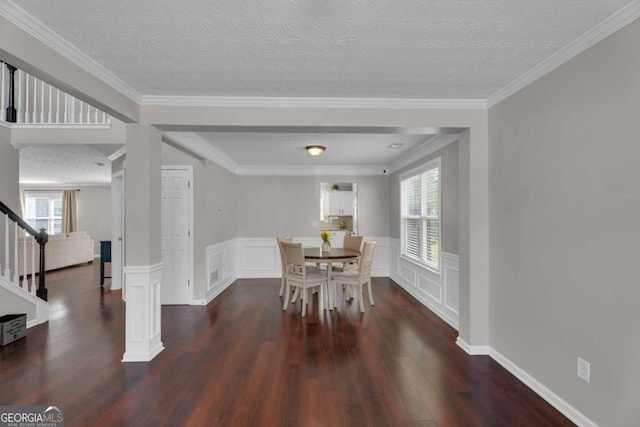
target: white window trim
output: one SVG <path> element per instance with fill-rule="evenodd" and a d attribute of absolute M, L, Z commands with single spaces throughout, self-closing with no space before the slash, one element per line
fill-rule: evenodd
<path fill-rule="evenodd" d="M 46 197 L 52 199 L 62 198 L 63 190 L 53 190 L 49 191 L 39 190 L 24 190 L 24 205 L 26 210 L 27 202 L 28 197 Z M 49 215 L 48 220 L 47 233 L 51 235 L 49 228 L 51 219 L 56 217 L 50 217 Z M 28 217 L 25 211 L 24 215 L 24 219 L 29 223 L 29 219 L 35 219 L 37 218 Z M 34 226 L 30 223 L 35 230 L 40 231 Z M 42 219 L 41 217 L 36 219 Z M 60 217 L 62 220 L 63 216 Z"/>
<path fill-rule="evenodd" d="M 399 228 L 400 244 L 400 258 L 426 269 L 436 274 L 440 275 L 442 270 L 441 268 L 442 240 L 442 178 L 441 157 L 437 157 L 419 166 L 400 174 L 398 183 L 400 196 Z M 402 181 L 413 176 L 426 172 L 434 167 L 438 167 L 438 204 L 439 208 L 438 219 L 439 244 L 438 261 L 438 268 L 423 261 L 407 255 L 403 254 L 402 217 Z"/>

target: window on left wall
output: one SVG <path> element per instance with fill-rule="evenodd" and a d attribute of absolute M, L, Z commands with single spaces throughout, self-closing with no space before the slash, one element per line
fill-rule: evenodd
<path fill-rule="evenodd" d="M 63 205 L 62 200 L 63 196 L 61 191 L 44 192 L 33 192 L 25 191 L 25 219 L 31 226 L 37 230 L 44 228 L 48 234 L 58 234 L 62 232 L 62 227 Z"/>

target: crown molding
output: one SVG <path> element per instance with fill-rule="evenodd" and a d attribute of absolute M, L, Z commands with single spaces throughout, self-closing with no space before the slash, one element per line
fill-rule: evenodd
<path fill-rule="evenodd" d="M 136 90 L 78 49 L 78 48 L 56 33 L 43 23 L 33 17 L 10 0 L 4 0 L 0 2 L 0 15 L 42 43 L 55 51 L 73 63 L 133 101 L 139 104 L 143 97 Z"/>
<path fill-rule="evenodd" d="M 101 183 L 99 182 L 67 182 L 45 183 L 21 182 L 19 184 L 19 189 L 29 191 L 34 191 L 38 189 L 44 189 L 54 191 L 80 187 L 81 188 L 111 187 L 111 181 L 106 181 Z"/>
<path fill-rule="evenodd" d="M 268 165 L 270 166 L 252 165 L 243 165 L 237 168 L 236 174 L 246 176 L 358 176 L 387 175 L 388 167 L 383 165 L 351 166 L 319 166 L 315 167 L 311 166 Z"/>
<path fill-rule="evenodd" d="M 212 161 L 235 175 L 250 176 L 312 176 L 325 175 L 330 176 L 351 175 L 384 175 L 388 173 L 388 167 L 384 165 L 350 166 L 320 166 L 316 167 L 281 165 L 240 165 L 224 154 L 195 132 L 163 132 L 163 138 L 170 143 L 186 150 L 197 157 Z"/>
<path fill-rule="evenodd" d="M 489 96 L 486 101 L 487 109 L 492 107 L 564 64 L 586 50 L 622 28 L 640 17 L 640 1 L 635 0 L 618 11 L 552 55 L 548 58 L 531 69 L 527 72 Z"/>
<path fill-rule="evenodd" d="M 119 149 L 115 152 L 108 156 L 107 157 L 108 160 L 112 162 L 121 157 L 125 155 L 127 151 L 127 147 L 126 145 Z"/>
<path fill-rule="evenodd" d="M 400 157 L 392 162 L 389 167 L 388 173 L 392 173 L 396 172 L 437 151 L 449 144 L 458 140 L 459 136 L 456 134 L 442 134 L 440 135 L 434 135 L 429 138 L 426 143 Z"/>
<path fill-rule="evenodd" d="M 152 96 L 144 95 L 142 99 L 141 106 L 195 107 L 224 107 L 311 108 L 374 108 L 407 109 L 412 108 L 417 109 L 421 108 L 448 109 L 487 109 L 486 101 L 477 99 L 408 99 L 364 98 L 324 98 L 302 97 L 227 97 L 205 96 Z"/>
<path fill-rule="evenodd" d="M 201 158 L 209 160 L 217 164 L 227 170 L 237 175 L 238 173 L 238 164 L 195 132 L 163 132 L 163 138 L 174 144 Z"/>

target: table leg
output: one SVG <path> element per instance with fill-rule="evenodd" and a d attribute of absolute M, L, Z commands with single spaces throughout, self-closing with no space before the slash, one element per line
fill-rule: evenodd
<path fill-rule="evenodd" d="M 329 309 L 332 310 L 335 308 L 335 284 L 332 283 L 332 263 L 328 261 L 327 266 L 327 285 Z"/>

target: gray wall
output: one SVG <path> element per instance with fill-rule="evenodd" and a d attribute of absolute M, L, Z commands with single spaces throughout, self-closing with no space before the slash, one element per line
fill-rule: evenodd
<path fill-rule="evenodd" d="M 491 307 L 490 328 L 491 346 L 599 425 L 618 426 L 640 425 L 638 407 L 640 298 L 637 263 L 640 252 L 640 145 L 636 125 L 640 116 L 640 21 L 636 21 L 490 110 L 490 207 Z M 576 377 L 576 359 L 578 355 L 591 363 L 591 383 L 587 384 Z"/>
<path fill-rule="evenodd" d="M 100 240 L 111 240 L 112 236 L 112 219 L 111 190 L 110 186 L 99 187 L 87 186 L 64 186 L 56 187 L 48 186 L 44 187 L 31 185 L 20 187 L 26 191 L 31 190 L 61 191 L 67 189 L 81 189 L 76 194 L 78 221 L 78 231 L 84 231 L 88 233 L 94 241 L 94 254 L 99 254 L 99 244 Z"/>
<path fill-rule="evenodd" d="M 112 240 L 112 217 L 111 194 L 111 186 L 105 187 L 84 187 L 77 193 L 78 221 L 78 231 L 85 231 L 94 239 L 94 254 L 99 255 L 100 250 L 99 245 L 100 240 Z"/>
<path fill-rule="evenodd" d="M 365 236 L 388 236 L 389 230 L 388 205 L 388 176 L 342 176 L 321 177 L 301 176 L 238 176 L 237 199 L 238 222 L 237 227 L 237 237 L 273 237 L 279 235 L 291 235 L 301 237 L 319 236 L 321 227 L 319 223 L 320 215 L 320 182 L 357 182 L 359 220 L 358 233 Z"/>
<path fill-rule="evenodd" d="M 454 254 L 458 254 L 458 223 L 459 219 L 458 208 L 458 141 L 446 145 L 441 149 L 395 172 L 389 176 L 389 193 L 390 231 L 389 236 L 400 239 L 400 175 L 407 171 L 420 166 L 437 157 L 441 157 L 441 201 L 442 205 L 441 220 L 442 233 L 441 238 L 443 251 Z"/>
<path fill-rule="evenodd" d="M 168 144 L 162 144 L 162 165 L 189 165 L 193 167 L 194 222 L 194 254 L 193 258 L 194 266 L 194 299 L 206 299 L 206 282 L 205 273 L 206 269 L 205 248 L 210 245 L 232 239 L 236 237 L 236 177 L 221 167 L 211 162 L 195 158 Z M 217 207 L 221 205 L 221 211 Z"/>
<path fill-rule="evenodd" d="M 19 192 L 18 188 L 19 176 L 19 152 L 11 146 L 10 133 L 10 129 L 0 126 L 0 169 L 2 172 L 0 182 L 0 201 L 19 214 Z"/>

